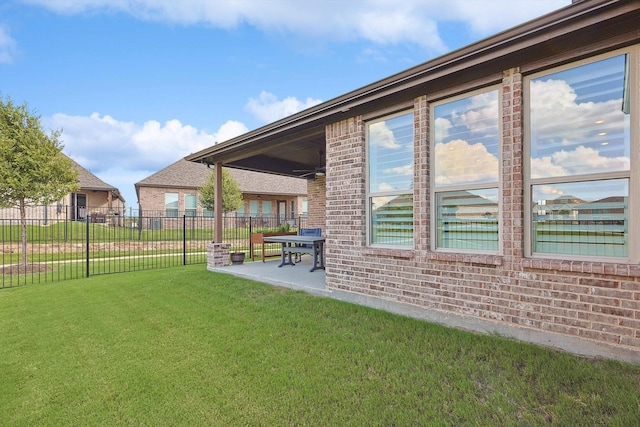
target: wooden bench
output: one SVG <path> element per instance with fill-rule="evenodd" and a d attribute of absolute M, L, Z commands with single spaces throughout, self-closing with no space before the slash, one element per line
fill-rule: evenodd
<path fill-rule="evenodd" d="M 269 255 L 265 255 L 265 246 L 264 237 L 280 236 L 297 235 L 297 232 L 273 232 L 269 233 L 252 233 L 250 243 L 250 257 L 253 261 L 255 253 L 254 245 L 256 244 L 261 245 L 261 253 L 262 261 L 265 262 L 265 257 L 272 256 L 280 256 L 280 251 L 276 253 Z"/>

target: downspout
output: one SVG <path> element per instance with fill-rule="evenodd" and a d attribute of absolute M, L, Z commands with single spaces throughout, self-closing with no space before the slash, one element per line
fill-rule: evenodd
<path fill-rule="evenodd" d="M 222 163 L 218 162 L 214 164 L 215 182 L 214 208 L 215 218 L 214 239 L 214 243 L 222 243 L 223 239 L 223 199 L 222 194 L 223 190 L 222 179 Z"/>

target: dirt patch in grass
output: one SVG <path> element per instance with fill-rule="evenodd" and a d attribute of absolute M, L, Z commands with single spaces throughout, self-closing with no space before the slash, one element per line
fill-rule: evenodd
<path fill-rule="evenodd" d="M 24 274 L 43 273 L 52 271 L 51 267 L 44 264 L 17 264 L 8 266 L 0 267 L 0 274 Z"/>

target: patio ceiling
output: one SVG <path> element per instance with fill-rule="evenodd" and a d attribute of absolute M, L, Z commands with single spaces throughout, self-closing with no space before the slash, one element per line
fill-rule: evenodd
<path fill-rule="evenodd" d="M 361 114 L 365 119 L 388 112 L 400 105 L 411 106 L 414 98 L 427 94 L 429 102 L 464 92 L 470 88 L 496 84 L 502 80 L 502 72 L 518 66 L 521 73 L 531 73 L 546 67 L 550 57 L 562 56 L 569 61 L 597 54 L 599 50 L 616 44 L 620 47 L 639 42 L 640 9 L 637 2 L 610 0 L 586 0 L 571 5 L 552 13 L 384 79 L 235 138 L 189 155 L 187 160 L 210 164 L 219 163 L 228 167 L 298 177 L 304 174 L 295 170 L 313 170 L 317 167 L 324 167 L 326 148 L 325 126 Z"/>

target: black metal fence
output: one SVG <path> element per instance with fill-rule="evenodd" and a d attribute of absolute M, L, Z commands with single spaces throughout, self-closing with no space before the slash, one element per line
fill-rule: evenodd
<path fill-rule="evenodd" d="M 105 274 L 164 268 L 175 266 L 206 263 L 206 245 L 213 240 L 215 218 L 207 216 L 194 216 L 182 214 L 177 217 L 160 216 L 161 212 L 154 212 L 150 215 L 137 212 L 135 216 L 96 212 L 91 215 L 87 215 L 83 221 L 65 219 L 54 221 L 50 218 L 27 219 L 26 244 L 23 243 L 21 221 L 17 219 L 0 219 L 0 289 L 33 283 L 52 282 Z M 262 259 L 263 245 L 257 245 L 251 250 L 251 235 L 256 233 L 293 232 L 305 226 L 306 218 L 298 217 L 294 219 L 271 216 L 249 217 L 251 216 L 224 216 L 223 242 L 231 244 L 231 252 L 245 252 L 247 258 Z M 278 255 L 278 245 L 268 244 L 263 247 L 266 256 Z"/>

